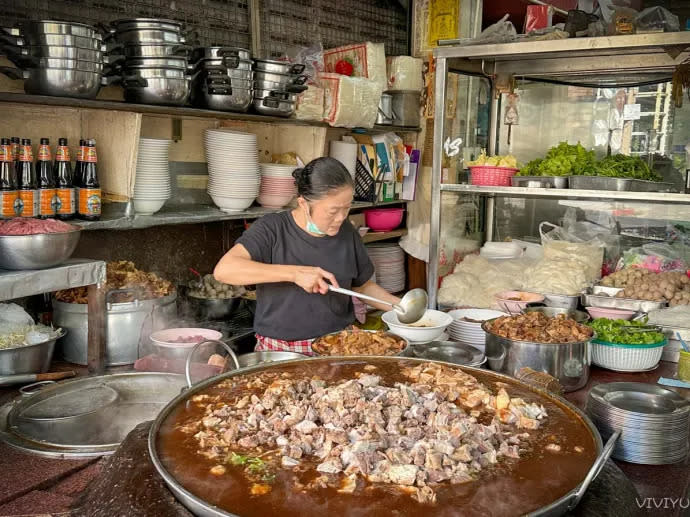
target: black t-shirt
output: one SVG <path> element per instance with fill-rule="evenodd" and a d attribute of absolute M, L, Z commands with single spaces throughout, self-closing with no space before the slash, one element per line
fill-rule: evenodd
<path fill-rule="evenodd" d="M 297 225 L 290 211 L 282 213 L 267 215 L 256 221 L 236 242 L 245 247 L 254 261 L 270 264 L 316 266 L 332 273 L 341 287 L 348 288 L 363 286 L 374 275 L 374 267 L 358 233 L 346 219 L 336 236 L 313 237 Z M 257 285 L 257 305 L 254 328 L 257 333 L 266 337 L 291 341 L 310 339 L 341 330 L 354 322 L 354 312 L 351 298 L 345 295 L 330 292 L 325 295 L 308 293 L 293 282 L 261 284 Z"/>

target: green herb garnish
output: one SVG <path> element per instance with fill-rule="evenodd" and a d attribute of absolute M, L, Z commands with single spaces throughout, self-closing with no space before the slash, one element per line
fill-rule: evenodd
<path fill-rule="evenodd" d="M 613 320 L 602 318 L 594 320 L 588 324 L 592 329 L 596 331 L 598 340 L 613 343 L 631 345 L 644 345 L 657 343 L 661 341 L 665 338 L 663 334 L 659 332 L 645 332 L 633 331 L 637 327 L 642 327 L 647 326 L 646 320 L 637 321 Z"/>

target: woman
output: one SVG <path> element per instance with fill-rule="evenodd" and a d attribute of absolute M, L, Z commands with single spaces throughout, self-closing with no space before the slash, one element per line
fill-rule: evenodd
<path fill-rule="evenodd" d="M 235 245 L 217 264 L 213 274 L 217 280 L 234 285 L 257 285 L 257 306 L 254 325 L 258 340 L 256 350 L 277 350 L 311 354 L 311 341 L 323 335 L 342 330 L 354 322 L 353 304 L 350 297 L 329 291 L 328 284 L 340 286 L 393 303 L 401 301 L 370 280 L 374 273 L 374 268 L 358 233 L 347 220 L 353 199 L 354 183 L 347 169 L 338 160 L 324 157 L 313 160 L 304 167 L 293 172 L 298 193 L 297 206 L 294 210 L 265 216 L 254 223 L 237 241 Z M 381 310 L 390 310 L 390 306 L 372 304 Z"/>

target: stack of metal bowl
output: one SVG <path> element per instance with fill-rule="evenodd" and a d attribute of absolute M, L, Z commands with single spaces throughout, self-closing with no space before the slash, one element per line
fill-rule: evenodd
<path fill-rule="evenodd" d="M 306 67 L 302 64 L 295 64 L 287 62 L 271 60 L 257 60 L 255 62 L 253 107 L 256 111 L 262 114 L 283 117 L 290 117 L 295 111 L 298 94 L 308 89 L 304 84 L 308 76 L 301 75 Z"/>
<path fill-rule="evenodd" d="M 96 27 L 84 24 L 49 20 L 23 22 L 16 28 L 0 29 L 0 49 L 18 68 L 2 68 L 0 72 L 13 79 L 24 79 L 24 91 L 29 94 L 85 98 L 96 98 L 103 81 L 105 61 L 104 56 L 105 47 L 102 36 Z"/>
<path fill-rule="evenodd" d="M 685 399 L 676 392 L 654 384 L 627 382 L 617 382 L 597 385 L 590 391 L 585 409 L 605 440 L 616 431 L 622 431 L 612 455 L 614 458 L 632 463 L 651 465 L 663 465 L 684 461 L 688 455 L 688 438 L 690 431 L 690 400 Z"/>
<path fill-rule="evenodd" d="M 172 105 L 184 105 L 189 97 L 191 82 L 189 63 L 189 48 L 186 44 L 188 38 L 183 31 L 183 24 L 173 20 L 138 18 L 117 20 L 109 24 L 106 39 L 117 44 L 124 57 L 124 61 L 118 70 L 116 77 L 124 88 L 124 97 L 127 102 L 147 104 Z"/>
<path fill-rule="evenodd" d="M 190 60 L 194 67 L 194 75 L 191 98 L 192 104 L 198 107 L 224 111 L 246 112 L 252 102 L 254 74 L 250 51 L 242 48 L 224 47 L 197 47 L 192 52 Z"/>

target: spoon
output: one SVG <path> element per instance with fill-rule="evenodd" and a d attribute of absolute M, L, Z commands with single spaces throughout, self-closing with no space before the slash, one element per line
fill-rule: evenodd
<path fill-rule="evenodd" d="M 416 322 L 421 319 L 426 311 L 428 300 L 427 293 L 422 289 L 414 289 L 405 294 L 401 300 L 400 304 L 394 304 L 366 295 L 342 288 L 337 288 L 329 284 L 330 291 L 355 297 L 357 298 L 391 306 L 396 313 L 399 321 L 404 324 L 411 324 Z"/>

